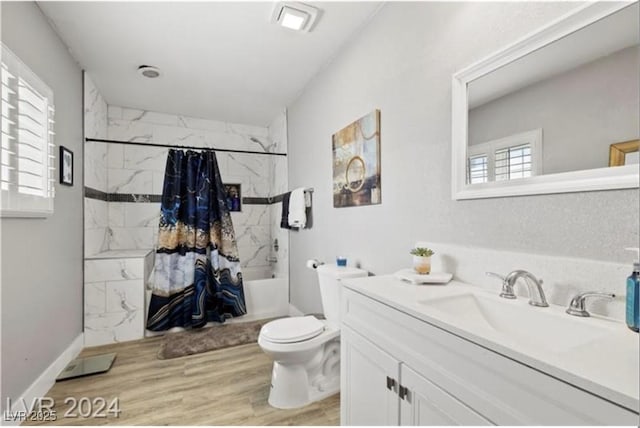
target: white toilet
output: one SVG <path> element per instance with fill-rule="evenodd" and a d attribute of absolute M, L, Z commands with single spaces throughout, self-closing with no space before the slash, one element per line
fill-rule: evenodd
<path fill-rule="evenodd" d="M 258 343 L 265 353 L 271 356 L 274 360 L 270 393 L 268 401 L 271 406 L 282 409 L 298 408 L 337 393 L 340 386 L 340 313 L 341 279 L 367 276 L 367 272 L 357 268 L 320 265 L 317 269 L 323 308 L 326 320 L 319 320 L 313 316 L 291 317 L 272 321 L 263 326 L 259 334 Z"/>

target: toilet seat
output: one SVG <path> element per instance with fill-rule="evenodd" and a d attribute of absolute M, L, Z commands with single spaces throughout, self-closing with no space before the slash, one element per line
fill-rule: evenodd
<path fill-rule="evenodd" d="M 316 318 L 312 316 L 306 316 L 302 317 L 290 317 L 272 321 L 264 325 L 261 330 L 260 335 L 269 342 L 282 344 L 300 342 L 311 339 L 321 334 L 325 328 L 325 324 L 320 321 Z"/>

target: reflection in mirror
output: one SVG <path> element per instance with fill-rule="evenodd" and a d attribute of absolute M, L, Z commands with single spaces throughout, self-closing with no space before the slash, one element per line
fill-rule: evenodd
<path fill-rule="evenodd" d="M 608 167 L 612 143 L 636 141 L 640 135 L 638 120 L 640 116 L 638 77 L 640 73 L 639 40 L 640 29 L 638 2 L 469 82 L 468 86 L 467 183 L 472 184 L 513 180 L 535 176 Z M 637 154 L 637 147 L 633 156 L 633 151 L 623 152 L 622 161 L 612 166 L 629 164 Z"/>
<path fill-rule="evenodd" d="M 640 147 L 640 140 L 634 140 L 613 144 L 610 146 L 609 159 L 609 167 L 636 164 L 640 163 L 640 157 L 638 156 Z"/>
<path fill-rule="evenodd" d="M 640 157 L 637 148 L 634 152 L 625 154 L 625 160 L 623 164 L 622 165 L 640 164 Z"/>

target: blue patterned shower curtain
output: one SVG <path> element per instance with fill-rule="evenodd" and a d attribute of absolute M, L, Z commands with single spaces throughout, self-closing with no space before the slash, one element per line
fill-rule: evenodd
<path fill-rule="evenodd" d="M 228 318 L 246 314 L 242 277 L 235 235 L 214 151 L 196 151 L 169 150 L 165 174 L 155 266 L 155 280 L 147 320 L 147 329 L 159 332 L 174 327 L 201 327 L 210 321 L 223 322 Z"/>

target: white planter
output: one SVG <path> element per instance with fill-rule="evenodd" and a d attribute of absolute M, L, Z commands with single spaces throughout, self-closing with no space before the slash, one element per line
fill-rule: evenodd
<path fill-rule="evenodd" d="M 429 274 L 431 271 L 431 257 L 415 256 L 414 254 L 413 259 L 413 267 L 416 272 L 420 274 Z"/>

